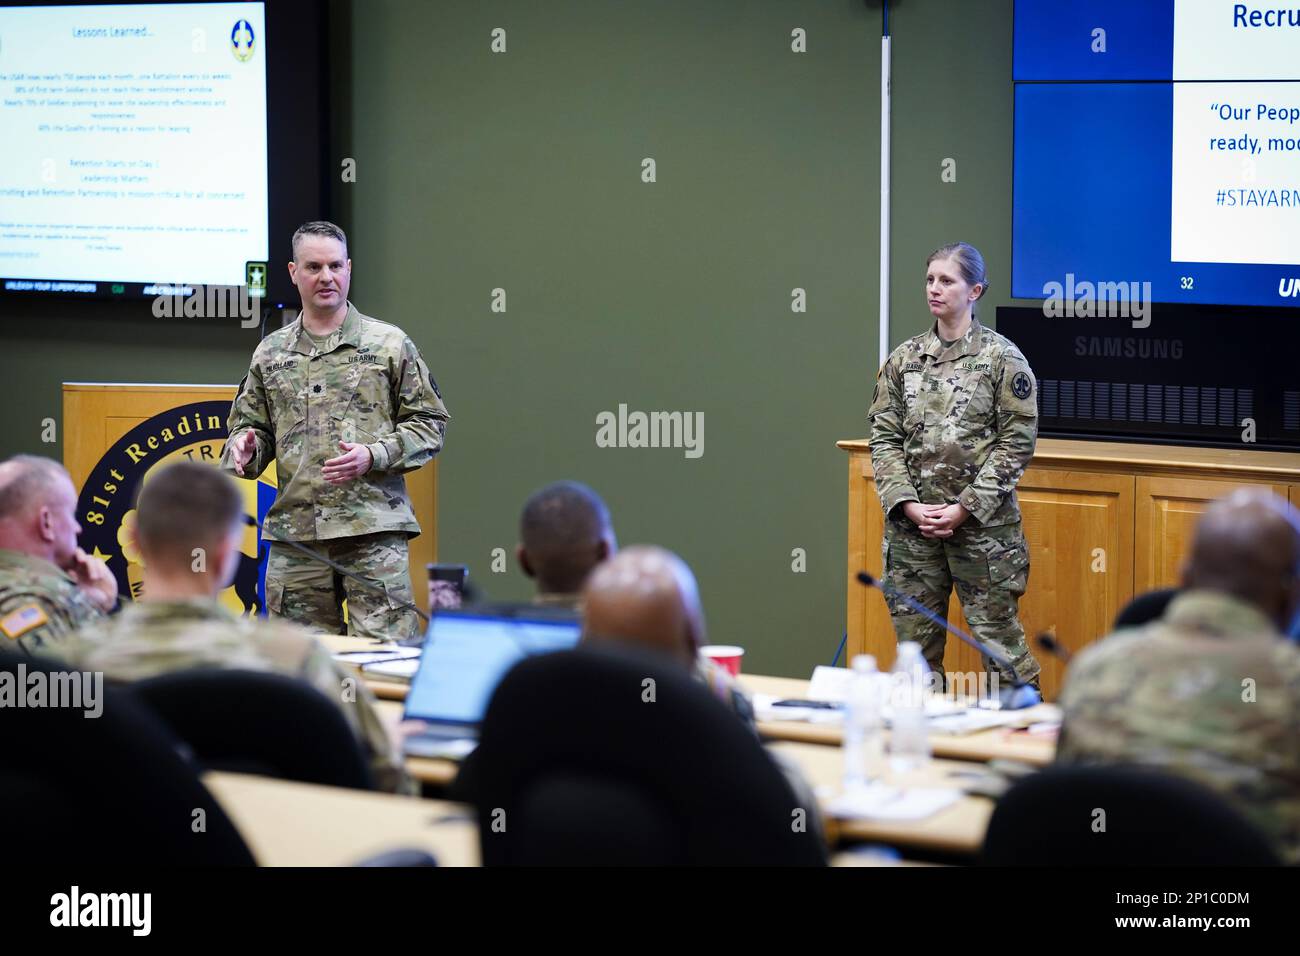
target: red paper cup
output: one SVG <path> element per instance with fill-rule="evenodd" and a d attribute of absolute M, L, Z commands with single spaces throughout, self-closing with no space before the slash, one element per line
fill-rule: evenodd
<path fill-rule="evenodd" d="M 700 648 L 700 653 L 734 677 L 738 677 L 741 670 L 741 660 L 745 652 L 742 647 L 731 645 L 705 645 Z"/>

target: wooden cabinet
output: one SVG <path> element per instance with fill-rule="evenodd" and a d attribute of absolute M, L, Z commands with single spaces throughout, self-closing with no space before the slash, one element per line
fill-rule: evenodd
<path fill-rule="evenodd" d="M 1107 633 L 1117 613 L 1136 593 L 1177 584 L 1197 517 L 1210 501 L 1240 486 L 1266 488 L 1300 506 L 1300 454 L 1042 439 L 1019 485 L 1018 492 L 1031 561 L 1028 588 L 1020 603 L 1021 619 L 1041 666 L 1044 695 L 1053 700 L 1064 678 L 1064 664 L 1033 646 L 1033 636 L 1049 630 L 1073 653 Z M 892 665 L 896 640 L 882 594 L 855 581 L 858 569 L 880 575 L 883 520 L 866 441 L 839 442 L 849 457 L 849 504 L 847 625 L 849 654 L 873 653 L 882 669 Z M 975 673 L 982 669 L 976 653 L 951 635 L 945 652 L 945 670 Z M 955 593 L 950 600 L 949 617 L 960 628 L 967 629 Z"/>
<path fill-rule="evenodd" d="M 1156 477 L 1140 476 L 1135 479 L 1137 492 L 1135 539 L 1135 593 L 1178 585 L 1181 574 L 1181 564 L 1189 550 L 1197 520 L 1210 502 L 1237 487 L 1248 486 L 1270 490 L 1285 500 L 1289 499 L 1290 486 L 1286 483 L 1248 480 L 1227 480 L 1185 477 Z"/>

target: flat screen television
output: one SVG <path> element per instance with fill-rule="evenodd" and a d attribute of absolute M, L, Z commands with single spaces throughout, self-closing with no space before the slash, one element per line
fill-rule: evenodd
<path fill-rule="evenodd" d="M 329 88 L 324 7 L 313 0 L 257 2 L 39 3 L 0 4 L 0 136 L 6 159 L 0 166 L 0 294 L 129 299 L 188 296 L 236 289 L 271 306 L 295 299 L 285 268 L 292 231 L 303 221 L 329 216 L 326 155 Z"/>

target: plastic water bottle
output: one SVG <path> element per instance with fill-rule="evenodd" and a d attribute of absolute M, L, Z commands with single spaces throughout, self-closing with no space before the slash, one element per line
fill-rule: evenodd
<path fill-rule="evenodd" d="M 902 773 L 918 769 L 926 764 L 930 755 L 925 709 L 930 672 L 919 644 L 912 642 L 899 643 L 897 657 L 890 680 L 891 730 L 890 762 L 892 771 Z"/>
<path fill-rule="evenodd" d="M 864 788 L 881 778 L 883 771 L 883 717 L 879 675 L 874 657 L 870 655 L 854 656 L 847 695 L 844 720 L 843 769 L 843 788 L 847 792 Z"/>

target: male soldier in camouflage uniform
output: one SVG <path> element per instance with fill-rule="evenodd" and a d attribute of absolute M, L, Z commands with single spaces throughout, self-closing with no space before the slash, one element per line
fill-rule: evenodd
<path fill-rule="evenodd" d="M 1243 489 L 1213 503 L 1199 521 L 1180 590 L 1157 621 L 1119 632 L 1085 649 L 1074 659 L 1059 701 L 1065 715 L 1056 758 L 1061 763 L 1139 765 L 1187 776 L 1219 792 L 1270 839 L 1285 863 L 1300 864 L 1300 650 L 1281 635 L 1300 603 L 1300 524 L 1285 501 L 1268 493 Z M 1188 834 L 1188 839 L 1213 839 L 1214 834 Z"/>
<path fill-rule="evenodd" d="M 624 645 L 674 659 L 757 736 L 753 703 L 731 674 L 699 653 L 707 640 L 704 614 L 694 573 L 680 557 L 660 547 L 637 545 L 622 550 L 593 569 L 583 590 L 583 645 Z M 822 823 L 814 793 L 797 765 L 773 753 L 774 760 L 791 787 L 798 806 L 807 809 L 813 831 L 822 832 Z"/>
<path fill-rule="evenodd" d="M 883 545 L 883 582 L 943 617 L 954 585 L 974 638 L 1000 647 L 1020 678 L 1036 687 L 1040 668 L 1030 651 L 1018 615 L 1018 600 L 1026 588 L 1030 562 L 1014 487 L 1034 452 L 1037 430 L 1035 379 L 1023 355 L 1010 341 L 981 325 L 971 309 L 987 287 L 982 260 L 974 249 L 961 243 L 937 250 L 928 264 L 927 293 L 935 325 L 896 348 L 879 373 L 869 416 L 873 470 L 886 521 Z M 888 601 L 898 640 L 918 642 L 932 670 L 942 675 L 946 630 L 891 596 Z"/>
<path fill-rule="evenodd" d="M 43 656 L 58 657 L 63 640 L 77 627 L 113 609 L 118 602 L 117 581 L 102 560 L 89 556 L 76 544 L 81 529 L 75 517 L 77 494 L 68 474 L 56 461 L 22 454 L 0 464 L 0 647 Z"/>
<path fill-rule="evenodd" d="M 313 222 L 300 227 L 293 239 L 294 260 L 288 268 L 304 304 L 300 319 L 267 337 L 258 347 L 232 407 L 222 466 L 243 477 L 256 477 L 275 460 L 279 490 L 262 532 L 271 542 L 266 578 L 268 611 L 332 634 L 343 632 L 341 601 L 347 597 L 349 634 L 401 640 L 420 633 L 409 578 L 407 539 L 420 531 L 401 476 L 427 463 L 442 448 L 448 415 L 435 382 L 412 340 L 399 328 L 362 315 L 347 299 L 351 268 L 343 232 L 331 223 Z M 282 543 L 299 541 L 374 585 L 368 588 Z"/>
<path fill-rule="evenodd" d="M 238 565 L 243 528 L 243 499 L 231 478 L 208 465 L 180 461 L 153 472 L 140 493 L 137 508 L 136 540 L 144 559 L 143 597 L 112 618 L 86 624 L 64 644 L 64 658 L 81 669 L 103 672 L 111 681 L 134 681 L 176 671 L 207 667 L 275 672 L 305 681 L 340 708 L 367 755 L 378 789 L 414 792 L 377 713 L 373 697 L 361 681 L 345 673 L 309 632 L 290 623 L 240 617 L 220 605 L 218 595 L 230 584 Z"/>

